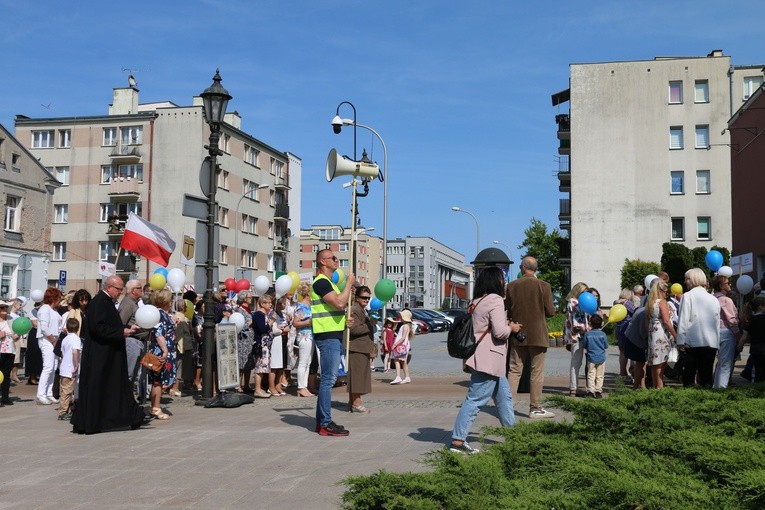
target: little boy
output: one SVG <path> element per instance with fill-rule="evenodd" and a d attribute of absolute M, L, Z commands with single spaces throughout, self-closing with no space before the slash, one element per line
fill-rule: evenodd
<path fill-rule="evenodd" d="M 77 334 L 81 323 L 75 318 L 69 318 L 66 323 L 66 328 L 67 334 L 62 342 L 62 359 L 59 370 L 60 376 L 60 392 L 61 394 L 58 419 L 64 421 L 68 421 L 72 418 L 73 402 L 73 398 L 78 382 L 80 355 L 82 348 L 81 340 Z"/>
<path fill-rule="evenodd" d="M 600 315 L 591 315 L 589 323 L 592 330 L 586 332 L 582 341 L 581 348 L 585 349 L 588 365 L 587 380 L 588 392 L 586 397 L 602 398 L 602 390 L 605 370 L 606 352 L 608 345 L 607 337 L 601 329 L 604 321 Z"/>

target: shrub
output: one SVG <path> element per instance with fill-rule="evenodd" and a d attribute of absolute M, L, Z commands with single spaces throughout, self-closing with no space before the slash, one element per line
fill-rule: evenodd
<path fill-rule="evenodd" d="M 658 274 L 661 270 L 658 263 L 639 260 L 633 260 L 625 259 L 624 265 L 621 271 L 621 288 L 628 288 L 632 289 L 635 285 L 643 285 L 646 276 L 650 274 Z"/>

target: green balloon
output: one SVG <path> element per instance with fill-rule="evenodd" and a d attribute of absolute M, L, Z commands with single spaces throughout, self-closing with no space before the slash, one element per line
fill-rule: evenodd
<path fill-rule="evenodd" d="M 341 292 L 345 289 L 347 282 L 346 280 L 343 280 L 341 283 L 337 284 L 338 288 Z"/>
<path fill-rule="evenodd" d="M 24 335 L 28 333 L 32 328 L 32 324 L 29 318 L 25 317 L 20 317 L 13 320 L 11 326 L 14 333 L 18 335 Z"/>
<path fill-rule="evenodd" d="M 390 301 L 394 296 L 396 292 L 396 288 L 395 284 L 392 280 L 388 279 L 382 279 L 375 284 L 374 292 L 375 296 L 381 301 L 386 302 Z"/>

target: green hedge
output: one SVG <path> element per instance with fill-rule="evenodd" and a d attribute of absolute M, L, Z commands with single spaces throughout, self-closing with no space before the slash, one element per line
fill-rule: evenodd
<path fill-rule="evenodd" d="M 481 454 L 465 456 L 438 449 L 426 459 L 433 471 L 422 473 L 393 473 L 382 471 L 370 476 L 357 476 L 346 479 L 348 489 L 343 498 L 344 508 L 353 509 L 598 509 L 765 509 L 765 385 L 716 391 L 696 389 L 618 390 L 602 401 L 553 397 L 551 404 L 572 411 L 576 417 L 573 422 L 521 423 L 510 429 L 487 429 L 487 433 L 503 437 L 504 441 L 493 445 L 483 445 Z"/>

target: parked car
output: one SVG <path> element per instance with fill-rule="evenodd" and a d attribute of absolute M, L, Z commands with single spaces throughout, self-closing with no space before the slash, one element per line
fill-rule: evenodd
<path fill-rule="evenodd" d="M 451 308 L 449 309 L 442 309 L 441 312 L 450 316 L 454 318 L 456 318 L 467 313 L 467 310 L 462 308 Z"/>
<path fill-rule="evenodd" d="M 415 334 L 424 334 L 429 332 L 429 327 L 427 323 L 414 317 L 413 314 L 412 326 Z M 387 309 L 386 312 L 386 316 L 399 320 L 400 316 L 399 310 Z"/>
<path fill-rule="evenodd" d="M 420 308 L 411 309 L 413 317 L 422 320 L 428 324 L 430 331 L 436 332 L 446 330 L 450 328 L 450 322 L 434 313 L 428 310 Z"/>
<path fill-rule="evenodd" d="M 425 313 L 429 314 L 434 317 L 439 319 L 443 319 L 449 322 L 449 325 L 453 324 L 454 318 L 438 310 L 422 308 L 421 310 Z"/>

